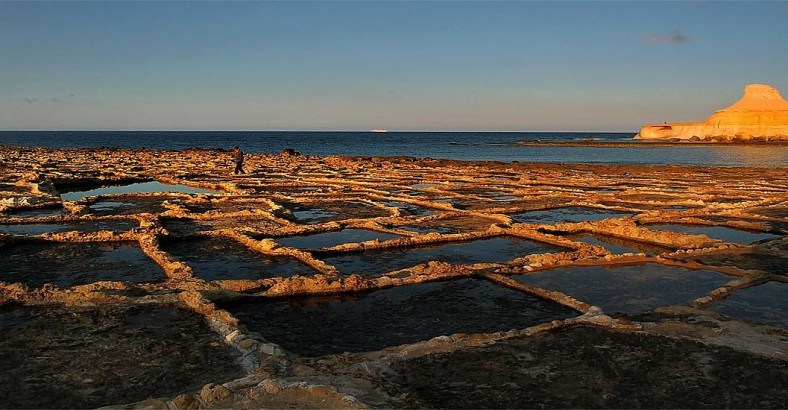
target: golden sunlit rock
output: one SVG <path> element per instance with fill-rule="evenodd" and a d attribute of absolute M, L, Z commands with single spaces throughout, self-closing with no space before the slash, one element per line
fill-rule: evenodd
<path fill-rule="evenodd" d="M 722 142 L 738 141 L 742 142 L 759 141 L 788 141 L 788 103 L 780 94 L 778 90 L 770 86 L 761 84 L 750 84 L 745 87 L 744 96 L 734 104 L 724 109 L 717 111 L 703 122 L 693 123 L 677 123 L 651 124 L 643 126 L 635 138 L 646 140 L 684 140 Z"/>
<path fill-rule="evenodd" d="M 8 364 L 0 396 L 14 394 L 16 407 L 50 407 L 287 408 L 403 408 L 444 407 L 447 397 L 458 407 L 477 407 L 490 397 L 490 407 L 507 407 L 509 396 L 530 401 L 548 369 L 562 380 L 545 397 L 582 408 L 596 404 L 563 388 L 601 380 L 647 402 L 656 394 L 681 398 L 685 368 L 704 376 L 702 402 L 682 402 L 688 406 L 707 404 L 712 390 L 758 386 L 759 395 L 731 393 L 736 407 L 758 407 L 784 403 L 784 391 L 763 390 L 764 381 L 784 377 L 788 335 L 779 295 L 788 259 L 788 168 L 754 168 L 470 162 L 430 159 L 248 154 L 246 175 L 233 177 L 230 155 L 220 150 L 63 149 L 0 147 L 0 321 L 4 332 L 0 352 Z M 610 373 L 644 366 L 675 384 L 648 391 L 636 380 L 606 379 Z M 744 294 L 764 309 L 728 317 L 713 309 Z M 739 363 L 724 374 L 705 375 L 706 361 Z M 68 395 L 41 396 L 27 392 L 28 386 L 56 386 Z M 490 382 L 481 393 L 463 380 L 481 371 Z M 109 367 L 124 383 L 103 383 Z M 433 385 L 448 393 L 435 399 Z M 734 107 L 759 108 L 757 101 Z M 758 315 L 765 323 L 750 322 L 750 315 Z"/>

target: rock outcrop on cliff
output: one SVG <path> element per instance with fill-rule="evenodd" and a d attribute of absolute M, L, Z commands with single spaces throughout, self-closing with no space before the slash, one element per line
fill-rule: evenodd
<path fill-rule="evenodd" d="M 744 96 L 734 104 L 724 109 L 717 111 L 704 121 L 695 123 L 669 123 L 644 125 L 634 139 L 655 140 L 701 140 L 721 142 L 732 141 L 788 141 L 788 102 L 780 94 L 778 90 L 768 85 L 758 84 L 750 84 L 745 87 Z"/>

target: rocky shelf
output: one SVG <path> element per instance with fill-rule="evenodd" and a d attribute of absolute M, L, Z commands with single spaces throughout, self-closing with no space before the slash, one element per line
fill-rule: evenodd
<path fill-rule="evenodd" d="M 0 326 L 0 394 L 2 407 L 47 407 L 150 406 L 175 408 L 280 407 L 390 408 L 395 407 L 783 407 L 787 400 L 788 325 L 785 301 L 788 259 L 788 169 L 471 162 L 406 158 L 318 157 L 295 153 L 247 155 L 247 174 L 234 177 L 229 152 L 200 149 L 176 151 L 0 147 Z"/>

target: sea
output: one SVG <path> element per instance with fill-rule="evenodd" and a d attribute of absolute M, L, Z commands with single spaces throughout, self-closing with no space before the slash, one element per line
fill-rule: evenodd
<path fill-rule="evenodd" d="M 668 146 L 633 140 L 635 133 L 563 132 L 371 132 L 311 131 L 0 131 L 0 145 L 54 147 L 113 147 L 139 149 L 231 148 L 237 144 L 247 153 L 278 153 L 287 147 L 308 155 L 403 156 L 423 158 L 512 162 L 585 163 L 663 165 L 701 165 L 739 167 L 748 166 L 772 168 L 788 166 L 788 146 L 767 144 L 682 146 Z M 625 143 L 614 147 L 594 146 L 519 145 L 520 142 L 590 141 Z"/>

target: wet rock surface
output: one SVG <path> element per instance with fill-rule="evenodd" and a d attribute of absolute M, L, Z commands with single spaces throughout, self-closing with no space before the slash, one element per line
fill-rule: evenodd
<path fill-rule="evenodd" d="M 1 396 L 0 407 L 91 407 L 104 405 L 183 408 L 557 407 L 784 407 L 788 348 L 785 295 L 788 254 L 788 169 L 555 164 L 514 164 L 405 158 L 320 157 L 289 154 L 247 154 L 247 175 L 231 176 L 233 164 L 227 151 L 198 149 L 176 151 L 0 147 L 0 324 Z"/>
<path fill-rule="evenodd" d="M 395 363 L 391 368 L 396 375 L 388 380 L 392 395 L 404 395 L 403 407 L 460 408 L 775 408 L 783 406 L 788 397 L 785 389 L 787 364 L 783 361 L 757 358 L 725 348 L 710 347 L 696 342 L 637 334 L 630 334 L 592 328 L 574 328 L 507 342 L 473 350 L 427 356 Z"/>
<path fill-rule="evenodd" d="M 234 350 L 219 343 L 200 315 L 174 306 L 157 307 L 120 307 L 88 308 L 28 307 L 0 308 L 0 321 L 4 335 L 0 343 L 0 394 L 3 408 L 87 408 L 138 401 L 153 397 L 175 394 L 180 391 L 197 388 L 210 381 L 234 380 L 243 374 Z"/>

